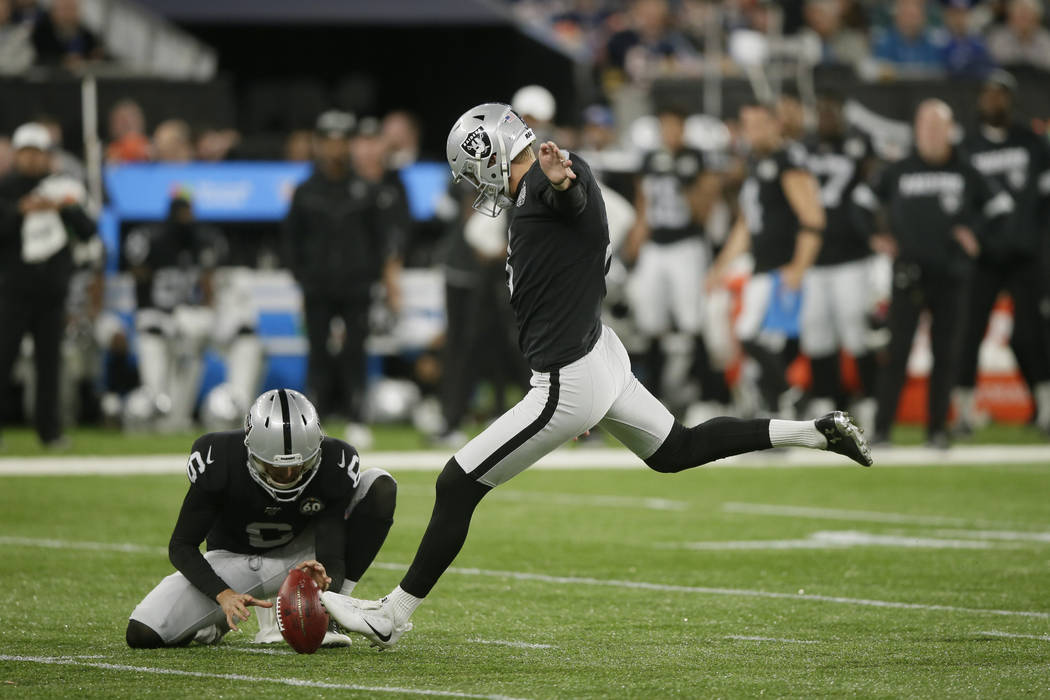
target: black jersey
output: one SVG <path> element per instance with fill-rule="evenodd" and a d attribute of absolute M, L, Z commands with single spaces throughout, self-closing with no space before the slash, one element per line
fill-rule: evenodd
<path fill-rule="evenodd" d="M 799 226 L 797 215 L 788 200 L 781 183 L 784 173 L 794 170 L 806 170 L 806 150 L 798 143 L 792 143 L 768 155 L 752 158 L 749 163 L 748 176 L 743 183 L 739 197 L 740 208 L 751 236 L 751 252 L 754 259 L 754 273 L 763 273 L 786 265 L 793 259 Z"/>
<path fill-rule="evenodd" d="M 1047 205 L 1050 201 L 1050 143 L 1024 127 L 1016 125 L 1002 131 L 983 128 L 970 135 L 965 144 L 972 164 L 984 175 L 992 179 L 1013 197 L 1015 205 L 1013 213 L 995 230 L 989 231 L 982 254 L 986 259 L 1001 260 L 1011 256 L 1038 256 L 1046 230 Z"/>
<path fill-rule="evenodd" d="M 857 228 L 851 212 L 852 193 L 855 187 L 863 181 L 866 162 L 873 157 L 873 150 L 868 139 L 860 134 L 849 133 L 841 138 L 832 139 L 818 138 L 807 144 L 807 167 L 817 180 L 820 187 L 822 204 L 825 210 L 826 222 L 821 250 L 814 265 L 820 266 L 838 264 L 863 259 L 872 253 L 866 237 Z"/>
<path fill-rule="evenodd" d="M 227 246 L 222 233 L 213 227 L 199 223 L 183 224 L 165 222 L 136 228 L 129 232 L 124 244 L 124 259 L 133 270 L 138 308 L 153 308 L 169 311 L 180 305 L 198 305 L 203 303 L 203 293 L 200 283 L 202 272 L 219 264 L 227 257 Z"/>
<path fill-rule="evenodd" d="M 524 175 L 515 194 L 516 204 L 510 211 L 507 275 L 511 303 L 519 329 L 519 346 L 532 369 L 541 372 L 553 371 L 582 357 L 593 348 L 601 333 L 600 310 L 606 293 L 605 276 L 608 267 L 610 242 L 604 201 L 588 165 L 574 153 L 572 169 L 578 177 L 567 190 L 560 192 L 553 189 L 537 161 Z"/>
<path fill-rule="evenodd" d="M 650 241 L 659 244 L 671 243 L 703 234 L 703 226 L 695 220 L 688 194 L 689 189 L 694 186 L 704 170 L 704 158 L 700 151 L 690 148 L 682 148 L 675 152 L 664 149 L 647 154 L 642 163 L 640 186 L 646 201 L 646 223 L 650 230 Z"/>
<path fill-rule="evenodd" d="M 250 476 L 243 430 L 205 434 L 194 443 L 187 467 L 190 486 L 169 544 L 169 556 L 174 566 L 201 591 L 212 598 L 227 587 L 200 553 L 199 544 L 206 539 L 208 551 L 219 549 L 245 554 L 262 554 L 288 543 L 313 524 L 315 529 L 317 558 L 325 567 L 334 582 L 342 580 L 345 570 L 345 514 L 360 478 L 359 458 L 355 449 L 342 441 L 327 437 L 323 439 L 321 460 L 316 474 L 296 500 L 288 503 L 276 501 Z"/>
<path fill-rule="evenodd" d="M 889 230 L 897 242 L 900 260 L 915 263 L 931 270 L 958 276 L 968 274 L 972 262 L 956 239 L 954 233 L 955 226 L 969 226 L 983 243 L 989 231 L 1012 210 L 1012 201 L 1008 194 L 979 172 L 956 151 L 944 164 L 931 165 L 915 153 L 889 166 L 876 176 L 871 186 L 859 185 L 854 192 L 855 211 L 860 215 L 861 228 L 868 234 L 875 232 L 872 214 L 880 205 L 886 209 Z"/>

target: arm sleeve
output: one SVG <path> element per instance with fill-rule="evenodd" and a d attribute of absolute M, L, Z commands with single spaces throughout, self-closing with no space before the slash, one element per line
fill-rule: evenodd
<path fill-rule="evenodd" d="M 857 231 L 864 237 L 868 237 L 876 233 L 877 223 L 877 216 L 888 197 L 889 185 L 888 171 L 884 169 L 873 178 L 870 183 L 862 183 L 854 188 L 851 199 L 850 213 Z"/>
<path fill-rule="evenodd" d="M 1014 201 L 1007 191 L 1001 188 L 993 181 L 983 175 L 975 169 L 970 169 L 970 179 L 972 184 L 975 208 L 980 214 L 973 228 L 982 244 L 986 238 L 1003 225 L 1006 218 L 1014 209 Z"/>
<path fill-rule="evenodd" d="M 1039 155 L 1037 173 L 1037 189 L 1039 197 L 1039 221 L 1047 222 L 1050 217 L 1050 143 L 1040 142 Z"/>
<path fill-rule="evenodd" d="M 217 594 L 230 587 L 215 571 L 204 557 L 199 548 L 218 515 L 217 503 L 204 490 L 191 486 L 185 498 L 169 544 L 169 558 L 172 564 L 200 591 L 214 601 Z"/>
<path fill-rule="evenodd" d="M 67 228 L 73 235 L 81 240 L 87 240 L 96 233 L 96 227 L 95 223 L 87 214 L 81 206 L 77 205 L 62 207 L 59 211 L 60 217 Z"/>
<path fill-rule="evenodd" d="M 334 505 L 327 508 L 321 520 L 316 524 L 315 537 L 315 551 L 317 559 L 325 568 L 328 575 L 331 579 L 330 590 L 339 591 L 345 579 L 347 543 L 347 525 L 344 515 L 348 506 L 348 500 L 343 500 L 338 505 Z"/>
<path fill-rule="evenodd" d="M 17 236 L 21 234 L 21 229 L 23 217 L 18 208 L 18 202 L 15 200 L 0 201 L 0 238 L 8 236 Z"/>
<path fill-rule="evenodd" d="M 407 199 L 407 194 L 401 182 L 397 181 L 382 186 L 377 197 L 377 218 L 381 240 L 382 259 L 402 258 L 410 236 L 412 220 Z"/>
<path fill-rule="evenodd" d="M 294 195 L 282 228 L 282 236 L 281 247 L 285 257 L 286 264 L 296 279 L 301 279 L 300 253 L 303 239 L 306 234 L 303 217 L 300 190 L 297 189 Z"/>
<path fill-rule="evenodd" d="M 540 196 L 545 205 L 563 216 L 572 217 L 580 216 L 588 204 L 587 187 L 586 182 L 580 182 L 579 175 L 567 189 L 558 191 L 552 186 L 548 186 L 543 189 Z"/>

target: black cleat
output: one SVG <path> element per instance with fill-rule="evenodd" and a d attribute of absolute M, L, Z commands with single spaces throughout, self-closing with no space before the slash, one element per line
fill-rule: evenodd
<path fill-rule="evenodd" d="M 863 429 L 857 425 L 849 414 L 841 411 L 835 411 L 815 420 L 815 426 L 827 440 L 827 450 L 846 456 L 863 466 L 868 467 L 873 464 L 870 448 L 863 434 Z"/>

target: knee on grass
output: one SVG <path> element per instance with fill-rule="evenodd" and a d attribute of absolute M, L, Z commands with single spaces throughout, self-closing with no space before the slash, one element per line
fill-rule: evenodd
<path fill-rule="evenodd" d="M 148 626 L 136 620 L 129 620 L 126 635 L 126 641 L 129 647 L 135 649 L 148 649 L 159 648 L 167 646 L 163 640 L 157 632 Z"/>

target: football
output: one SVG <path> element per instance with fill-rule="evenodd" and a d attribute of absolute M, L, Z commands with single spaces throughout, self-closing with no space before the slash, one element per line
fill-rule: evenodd
<path fill-rule="evenodd" d="M 295 568 L 288 575 L 281 587 L 276 600 L 276 619 L 282 635 L 289 645 L 297 652 L 303 654 L 312 654 L 321 646 L 329 624 L 329 617 L 320 600 L 321 590 L 313 579 L 306 573 Z"/>

